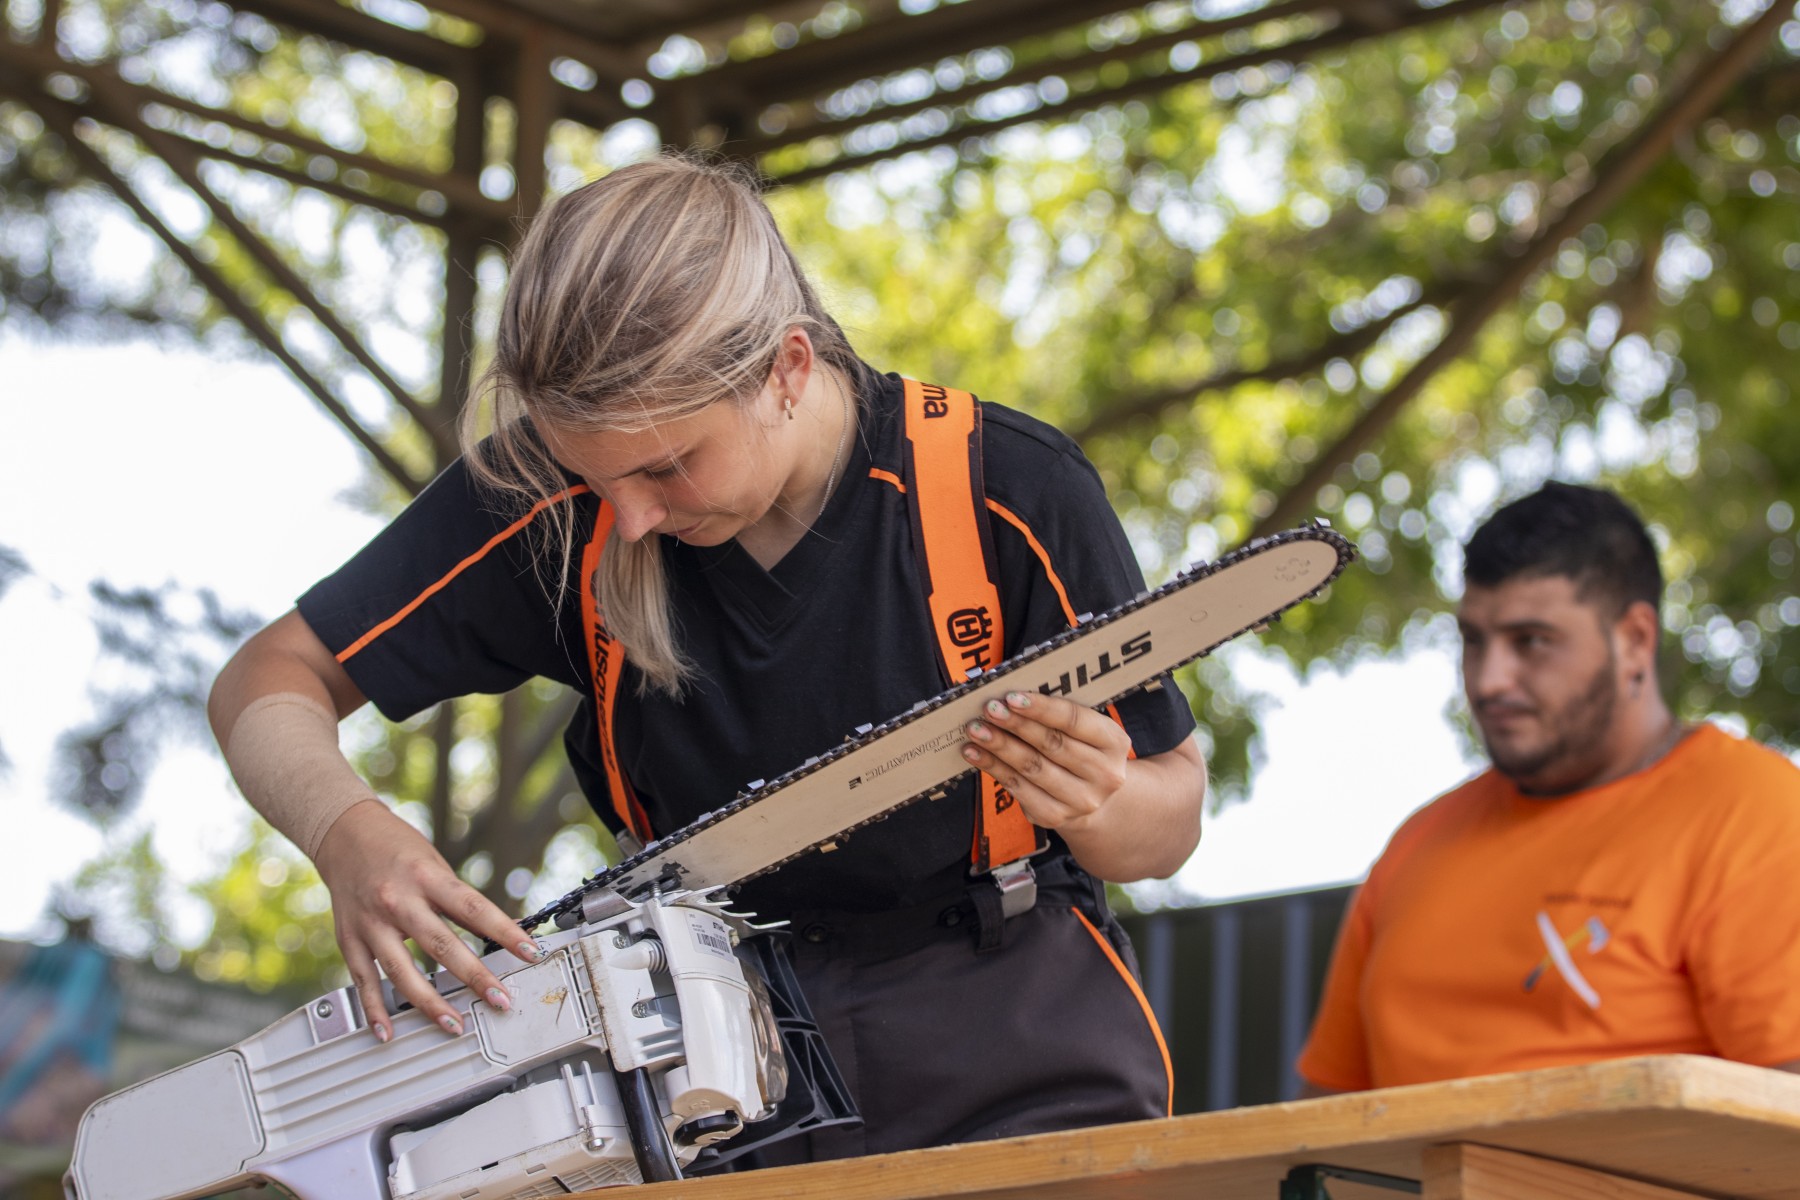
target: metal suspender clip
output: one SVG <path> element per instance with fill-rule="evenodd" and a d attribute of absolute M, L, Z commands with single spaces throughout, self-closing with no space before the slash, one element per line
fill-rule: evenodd
<path fill-rule="evenodd" d="M 1022 858 L 990 869 L 990 874 L 1000 894 L 1002 919 L 1010 919 L 1029 911 L 1034 907 L 1037 897 L 1037 884 L 1035 872 L 1028 858 Z"/>
<path fill-rule="evenodd" d="M 1028 912 L 1035 906 L 1038 892 L 1037 876 L 1028 856 L 971 875 L 965 893 L 975 916 L 976 950 L 983 953 L 999 949 L 1003 943 L 1007 924 L 1013 918 Z M 1047 847 L 1041 844 L 1038 853 Z"/>

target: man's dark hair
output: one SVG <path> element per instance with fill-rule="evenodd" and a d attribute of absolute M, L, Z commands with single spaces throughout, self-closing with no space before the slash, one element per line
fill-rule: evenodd
<path fill-rule="evenodd" d="M 1470 584 L 1490 588 L 1517 577 L 1564 577 L 1572 580 L 1582 601 L 1606 601 L 1615 617 L 1636 601 L 1643 600 L 1659 611 L 1663 579 L 1654 547 L 1640 518 L 1615 494 L 1601 489 L 1551 482 L 1539 491 L 1503 507 L 1476 531 L 1465 548 L 1465 581 Z"/>

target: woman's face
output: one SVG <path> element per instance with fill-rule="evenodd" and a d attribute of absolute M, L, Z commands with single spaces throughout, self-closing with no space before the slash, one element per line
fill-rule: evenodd
<path fill-rule="evenodd" d="M 747 401 L 721 400 L 690 416 L 667 421 L 643 432 L 573 434 L 544 429 L 544 438 L 553 455 L 614 507 L 616 532 L 629 542 L 653 533 L 666 534 L 693 545 L 712 546 L 726 542 L 767 515 L 791 475 L 798 438 L 782 438 L 780 408 L 767 385 Z"/>

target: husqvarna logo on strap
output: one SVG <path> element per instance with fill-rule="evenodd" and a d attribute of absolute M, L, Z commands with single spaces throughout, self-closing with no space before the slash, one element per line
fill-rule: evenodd
<path fill-rule="evenodd" d="M 945 620 L 946 632 L 952 644 L 962 650 L 960 657 L 971 666 L 985 669 L 990 664 L 988 643 L 992 635 L 993 623 L 986 605 L 960 609 L 950 614 Z"/>
<path fill-rule="evenodd" d="M 597 623 L 592 627 L 593 688 L 598 709 L 603 714 L 609 712 L 610 668 L 610 654 L 612 642 L 603 629 Z M 601 738 L 601 748 L 608 767 L 616 770 L 615 751 L 611 739 Z"/>
<path fill-rule="evenodd" d="M 992 635 L 992 621 L 986 606 L 955 610 L 946 620 L 946 629 L 953 644 L 959 647 L 966 647 L 985 641 Z"/>
<path fill-rule="evenodd" d="M 949 413 L 946 390 L 939 385 L 922 384 L 923 403 L 922 407 L 924 416 L 932 419 L 944 417 Z"/>

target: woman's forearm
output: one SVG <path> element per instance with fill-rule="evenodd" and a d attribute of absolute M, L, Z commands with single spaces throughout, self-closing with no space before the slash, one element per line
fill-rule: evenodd
<path fill-rule="evenodd" d="M 1125 784 L 1088 816 L 1073 821 L 1058 830 L 1083 868 L 1098 878 L 1120 883 L 1173 875 L 1187 860 L 1198 845 L 1208 780 L 1205 760 L 1191 736 L 1164 754 L 1133 759 L 1128 763 Z"/>

